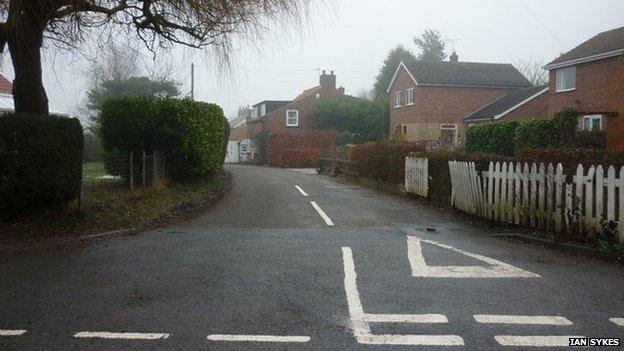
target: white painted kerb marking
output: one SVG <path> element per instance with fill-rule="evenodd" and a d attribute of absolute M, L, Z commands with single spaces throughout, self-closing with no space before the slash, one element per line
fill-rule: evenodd
<path fill-rule="evenodd" d="M 624 318 L 611 318 L 608 320 L 615 324 L 620 326 L 624 326 Z"/>
<path fill-rule="evenodd" d="M 584 336 L 576 336 L 572 335 L 568 336 L 555 335 L 545 336 L 526 336 L 504 335 L 499 335 L 494 338 L 501 346 L 515 346 L 538 347 L 569 347 L 569 338 L 584 338 Z"/>
<path fill-rule="evenodd" d="M 28 331 L 26 330 L 0 330 L 0 336 L 19 336 L 24 334 Z"/>
<path fill-rule="evenodd" d="M 322 209 L 317 205 L 315 201 L 312 201 L 310 202 L 315 209 L 318 213 L 324 220 L 328 226 L 332 226 L 334 225 L 332 221 Z"/>
<path fill-rule="evenodd" d="M 448 322 L 446 316 L 437 314 L 409 315 L 405 314 L 365 314 L 357 287 L 357 276 L 354 263 L 352 251 L 349 247 L 342 247 L 344 271 L 345 276 L 344 283 L 346 295 L 353 333 L 359 343 L 364 344 L 387 345 L 419 345 L 442 346 L 460 346 L 465 344 L 461 336 L 451 335 L 372 335 L 368 322 L 387 322 L 410 323 L 444 323 Z"/>
<path fill-rule="evenodd" d="M 567 318 L 559 316 L 530 316 L 508 315 L 474 315 L 474 319 L 479 323 L 494 324 L 514 324 L 537 325 L 572 325 L 573 323 Z"/>
<path fill-rule="evenodd" d="M 295 184 L 295 188 L 305 197 L 309 196 L 308 195 L 300 186 L 296 185 Z"/>
<path fill-rule="evenodd" d="M 530 272 L 488 257 L 472 253 L 430 240 L 411 236 L 407 236 L 408 256 L 412 270 L 412 275 L 415 277 L 457 278 L 495 278 L 540 277 L 540 275 Z M 461 253 L 467 256 L 487 263 L 490 266 L 428 266 L 425 261 L 422 251 L 421 242 L 435 245 L 450 250 Z"/>
<path fill-rule="evenodd" d="M 79 338 L 92 338 L 115 339 L 126 339 L 147 340 L 164 339 L 168 338 L 171 334 L 161 333 L 129 333 L 123 332 L 124 333 L 111 332 L 95 332 L 83 331 L 75 334 L 74 337 Z"/>
<path fill-rule="evenodd" d="M 234 335 L 215 334 L 207 336 L 207 339 L 214 341 L 225 341 L 248 342 L 267 342 L 290 343 L 304 343 L 309 342 L 311 338 L 308 336 L 284 336 L 262 335 Z"/>

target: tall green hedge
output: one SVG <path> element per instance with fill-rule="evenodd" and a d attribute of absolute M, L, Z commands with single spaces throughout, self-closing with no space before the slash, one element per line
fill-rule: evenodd
<path fill-rule="evenodd" d="M 119 152 L 161 150 L 167 155 L 167 172 L 173 179 L 184 179 L 209 174 L 221 168 L 224 161 L 226 146 L 224 142 L 228 132 L 227 121 L 222 110 L 218 105 L 183 99 L 140 97 L 112 98 L 103 103 L 100 112 L 99 133 L 102 139 L 105 155 L 113 155 Z"/>
<path fill-rule="evenodd" d="M 505 121 L 503 122 L 498 122 L 479 124 L 471 126 L 467 129 L 466 149 L 468 152 L 507 155 L 513 155 L 514 151 L 514 135 L 519 124 L 517 121 Z"/>
<path fill-rule="evenodd" d="M 0 115 L 0 219 L 33 209 L 46 208 L 61 208 L 73 199 L 79 196 L 82 171 L 82 156 L 84 140 L 82 127 L 77 119 L 63 117 L 21 114 Z"/>
<path fill-rule="evenodd" d="M 516 150 L 529 149 L 539 149 L 549 147 L 558 146 L 558 142 L 555 131 L 554 125 L 551 120 L 537 119 L 527 120 L 521 121 L 517 128 L 513 137 L 513 140 Z"/>

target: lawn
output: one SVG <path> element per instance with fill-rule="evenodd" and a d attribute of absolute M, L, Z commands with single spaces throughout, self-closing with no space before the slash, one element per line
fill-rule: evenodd
<path fill-rule="evenodd" d="M 83 166 L 83 178 L 86 179 L 97 179 L 107 175 L 107 171 L 106 170 L 103 162 L 86 162 Z"/>
<path fill-rule="evenodd" d="M 37 211 L 26 217 L 0 224 L 0 243 L 9 243 L 17 241 L 35 241 L 50 237 L 61 237 L 91 234 L 120 229 L 141 229 L 167 224 L 185 216 L 189 209 L 200 208 L 211 203 L 230 185 L 230 174 L 226 172 L 184 183 L 170 182 L 163 182 L 144 190 L 138 189 L 131 193 L 122 179 L 103 179 L 97 182 L 85 182 L 83 188 L 82 210 L 77 211 L 77 201 L 70 204 L 68 209 L 61 212 L 55 211 Z M 96 172 L 98 165 L 89 168 Z"/>

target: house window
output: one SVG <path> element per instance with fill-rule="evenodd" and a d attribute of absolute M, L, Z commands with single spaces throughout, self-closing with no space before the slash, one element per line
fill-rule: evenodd
<path fill-rule="evenodd" d="M 398 91 L 394 93 L 394 107 L 396 108 L 401 107 L 402 102 L 401 101 L 401 91 Z"/>
<path fill-rule="evenodd" d="M 407 129 L 408 131 L 407 125 L 403 124 L 402 127 L 402 132 L 403 134 L 407 134 Z"/>
<path fill-rule="evenodd" d="M 299 111 L 297 110 L 287 110 L 286 113 L 286 126 L 292 127 L 296 127 L 298 126 L 299 118 Z"/>
<path fill-rule="evenodd" d="M 602 130 L 602 115 L 589 115 L 583 117 L 583 130 Z"/>
<path fill-rule="evenodd" d="M 411 88 L 406 90 L 406 106 L 414 105 L 414 88 Z"/>
<path fill-rule="evenodd" d="M 572 67 L 568 67 L 556 70 L 556 92 L 561 92 L 574 90 L 576 86 L 576 70 L 574 66 Z"/>

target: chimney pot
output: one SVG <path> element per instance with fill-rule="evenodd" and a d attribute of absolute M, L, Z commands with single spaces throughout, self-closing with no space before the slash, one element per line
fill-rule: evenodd
<path fill-rule="evenodd" d="M 334 75 L 334 71 L 333 70 L 329 73 L 332 75 Z"/>
<path fill-rule="evenodd" d="M 453 52 L 450 56 L 450 62 L 455 63 L 459 62 L 458 61 L 458 54 L 457 56 L 456 52 Z"/>
<path fill-rule="evenodd" d="M 322 72 L 322 75 L 326 75 L 326 71 L 324 69 Z"/>

